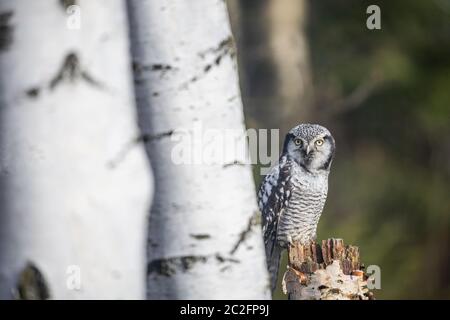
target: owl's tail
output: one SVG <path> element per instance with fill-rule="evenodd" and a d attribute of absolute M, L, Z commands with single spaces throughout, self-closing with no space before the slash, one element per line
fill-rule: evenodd
<path fill-rule="evenodd" d="M 266 255 L 267 265 L 270 276 L 271 286 L 271 288 L 272 294 L 276 288 L 279 268 L 281 253 L 283 249 L 279 246 L 278 245 L 271 242 L 271 243 L 266 245 Z"/>

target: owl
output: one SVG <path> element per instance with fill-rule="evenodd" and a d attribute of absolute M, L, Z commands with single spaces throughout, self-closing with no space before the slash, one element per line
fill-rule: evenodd
<path fill-rule="evenodd" d="M 276 285 L 281 252 L 291 244 L 299 241 L 303 246 L 315 241 L 318 222 L 323 210 L 328 190 L 328 178 L 335 151 L 335 141 L 329 130 L 322 126 L 315 124 L 300 124 L 289 131 L 285 139 L 281 156 L 277 165 L 273 167 L 265 177 L 258 192 L 258 204 L 262 214 L 263 230 L 267 264 L 271 280 L 272 292 Z"/>

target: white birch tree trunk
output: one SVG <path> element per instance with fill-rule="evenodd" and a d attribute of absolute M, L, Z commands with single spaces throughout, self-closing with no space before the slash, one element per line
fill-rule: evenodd
<path fill-rule="evenodd" d="M 234 138 L 238 147 L 245 148 L 243 115 L 235 57 L 235 50 L 229 24 L 226 6 L 222 0 L 197 0 L 193 1 L 175 0 L 130 0 L 129 6 L 136 89 L 142 129 L 155 176 L 155 195 L 151 212 L 149 229 L 148 278 L 147 297 L 151 299 L 262 299 L 270 296 L 254 187 L 250 165 L 244 164 L 231 152 L 225 152 L 221 139 Z M 205 153 L 218 155 L 206 163 Z M 176 161 L 180 158 L 187 160 L 181 164 Z"/>
<path fill-rule="evenodd" d="M 151 203 L 150 171 L 144 149 L 136 139 L 139 135 L 131 76 L 125 3 L 119 0 L 89 1 L 7 0 L 0 3 L 0 298 L 47 298 L 63 299 L 137 299 L 145 297 L 145 268 L 146 216 Z M 68 20 L 66 6 L 71 4 L 80 5 L 71 9 L 73 20 Z M 81 9 L 81 29 L 69 29 L 77 26 L 77 9 Z"/>

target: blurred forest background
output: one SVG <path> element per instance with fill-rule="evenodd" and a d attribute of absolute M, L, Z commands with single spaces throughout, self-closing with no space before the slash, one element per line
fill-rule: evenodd
<path fill-rule="evenodd" d="M 289 128 L 301 122 L 316 122 L 327 126 L 336 138 L 337 152 L 330 179 L 330 188 L 327 205 L 319 225 L 318 239 L 341 236 L 347 244 L 359 245 L 365 265 L 377 264 L 381 267 L 382 289 L 375 292 L 376 297 L 384 299 L 435 298 L 450 298 L 450 71 L 450 0 L 403 0 L 389 1 L 333 0 L 310 1 L 302 0 L 227 0 L 238 49 L 241 84 L 248 128 L 281 128 L 281 140 Z M 368 30 L 366 26 L 366 8 L 375 3 L 381 8 L 381 30 Z M 255 179 L 258 186 L 262 178 L 255 169 Z M 275 298 L 285 297 L 278 292 Z"/>

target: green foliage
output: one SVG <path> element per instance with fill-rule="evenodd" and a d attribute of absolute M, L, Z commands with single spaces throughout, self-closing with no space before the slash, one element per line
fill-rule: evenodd
<path fill-rule="evenodd" d="M 448 275 L 450 264 L 449 242 L 450 224 L 450 100 L 450 4 L 440 1 L 378 1 L 381 11 L 382 29 L 372 31 L 365 28 L 365 9 L 370 3 L 366 1 L 326 1 L 311 1 L 311 16 L 309 28 L 313 72 L 316 84 L 339 96 L 346 96 L 375 74 L 380 82 L 363 102 L 351 110 L 343 111 L 329 120 L 339 131 L 338 150 L 331 177 L 329 197 L 324 214 L 319 226 L 319 239 L 332 236 L 345 238 L 346 242 L 359 245 L 366 265 L 378 264 L 382 271 L 382 289 L 375 293 L 378 298 L 450 298 L 450 279 Z"/>
<path fill-rule="evenodd" d="M 331 129 L 337 141 L 337 152 L 330 178 L 329 196 L 319 227 L 318 239 L 341 236 L 347 244 L 359 245 L 365 265 L 377 264 L 381 267 L 382 289 L 375 292 L 376 298 L 450 298 L 450 45 L 450 0 L 387 0 L 383 1 L 341 0 L 308 1 L 309 9 L 307 29 L 313 77 L 315 107 L 309 117 Z M 381 9 L 381 30 L 367 30 L 366 25 L 366 7 L 376 3 Z M 366 88 L 365 97 L 349 108 L 335 103 L 346 99 L 360 88 Z M 257 107 L 268 114 L 277 112 L 274 106 L 268 103 Z M 278 290 L 274 298 L 285 298 Z M 244 98 L 250 101 L 248 92 L 244 91 Z M 255 171 L 256 181 L 260 181 L 259 173 Z M 257 123 L 258 127 L 265 127 L 265 123 Z"/>

